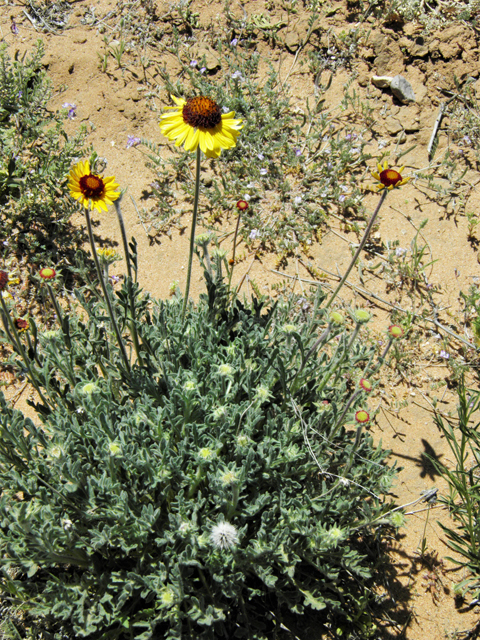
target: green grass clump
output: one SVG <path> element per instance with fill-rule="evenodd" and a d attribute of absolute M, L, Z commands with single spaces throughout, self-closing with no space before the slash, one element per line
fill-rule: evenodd
<path fill-rule="evenodd" d="M 190 304 L 182 321 L 182 300 L 157 301 L 143 294 L 129 277 L 112 301 L 112 309 L 130 359 L 131 304 L 134 299 L 134 321 L 140 344 L 138 364 L 125 362 L 102 297 L 95 288 L 78 291 L 79 309 L 65 317 L 58 308 L 60 329 L 40 333 L 32 320 L 28 332 L 19 332 L 3 304 L 4 329 L 18 356 L 17 364 L 37 388 L 36 421 L 11 408 L 1 396 L 0 439 L 0 544 L 3 575 L 1 585 L 9 603 L 3 628 L 11 633 L 13 625 L 28 637 L 74 638 L 130 640 L 233 637 L 270 638 L 280 623 L 288 624 L 299 614 L 314 616 L 318 628 L 360 632 L 372 627 L 371 607 L 379 553 L 370 553 L 369 541 L 380 541 L 382 527 L 392 526 L 386 496 L 396 471 L 385 463 L 386 454 L 363 429 L 371 384 L 359 380 L 378 371 L 373 349 L 363 338 L 368 312 L 356 312 L 348 323 L 339 312 L 328 315 L 321 292 L 311 316 L 285 302 L 273 306 L 255 298 L 250 305 L 233 299 L 221 277 L 221 256 L 216 254 L 206 274 L 207 290 L 196 307 Z"/>

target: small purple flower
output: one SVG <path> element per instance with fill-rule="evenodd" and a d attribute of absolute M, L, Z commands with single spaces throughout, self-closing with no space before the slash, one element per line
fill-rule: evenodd
<path fill-rule="evenodd" d="M 401 257 L 405 255 L 406 255 L 407 251 L 408 250 L 400 247 L 396 248 L 396 249 L 395 253 L 397 257 Z"/>
<path fill-rule="evenodd" d="M 342 203 L 345 201 L 346 197 L 345 195 L 340 195 L 339 198 L 339 202 L 343 202 Z"/>
<path fill-rule="evenodd" d="M 206 69 L 206 67 L 202 67 L 200 70 L 200 73 L 203 74 L 205 73 Z"/>
<path fill-rule="evenodd" d="M 18 99 L 20 99 L 23 95 L 23 91 L 19 91 L 18 94 Z"/>
<path fill-rule="evenodd" d="M 250 232 L 249 237 L 251 240 L 255 240 L 259 234 L 259 231 L 256 229 L 255 229 Z"/>
<path fill-rule="evenodd" d="M 263 161 L 265 157 L 264 154 L 260 153 L 257 156 L 259 160 Z"/>
<path fill-rule="evenodd" d="M 241 72 L 238 70 L 237 69 L 231 76 L 233 80 L 236 80 L 243 81 L 244 79 Z"/>
<path fill-rule="evenodd" d="M 345 137 L 345 140 L 350 140 L 352 139 L 352 135 L 351 134 L 347 134 Z"/>
<path fill-rule="evenodd" d="M 61 106 L 65 109 L 68 109 L 68 112 L 67 117 L 70 119 L 74 119 L 76 116 L 76 111 L 77 107 L 75 104 L 69 103 L 65 103 Z"/>
<path fill-rule="evenodd" d="M 236 47 L 237 46 L 239 41 L 237 40 L 239 39 L 235 38 L 230 42 L 230 44 L 232 47 Z"/>
<path fill-rule="evenodd" d="M 198 65 L 198 61 L 194 59 L 192 61 L 191 59 L 190 66 L 192 67 L 196 67 Z"/>
<path fill-rule="evenodd" d="M 466 144 L 471 145 L 472 142 L 470 137 L 467 135 L 466 134 L 463 138 L 463 140 Z"/>
<path fill-rule="evenodd" d="M 302 153 L 301 149 L 297 148 L 295 150 L 294 148 L 295 155 L 298 157 L 302 155 Z"/>
<path fill-rule="evenodd" d="M 128 138 L 126 146 L 127 149 L 131 148 L 132 146 L 134 147 L 140 144 L 141 140 L 140 138 L 129 135 L 128 134 Z"/>
<path fill-rule="evenodd" d="M 227 106 L 223 106 L 222 109 L 225 114 L 229 112 L 229 108 Z"/>
<path fill-rule="evenodd" d="M 265 168 L 261 168 L 260 171 L 260 175 L 264 176 L 267 175 L 268 171 L 269 170 Z"/>
<path fill-rule="evenodd" d="M 19 30 L 17 25 L 12 16 L 11 21 L 11 25 L 10 27 L 11 31 L 14 35 L 18 35 L 19 34 Z"/>
<path fill-rule="evenodd" d="M 448 359 L 450 358 L 450 354 L 443 350 L 441 350 L 438 357 L 449 360 Z"/>

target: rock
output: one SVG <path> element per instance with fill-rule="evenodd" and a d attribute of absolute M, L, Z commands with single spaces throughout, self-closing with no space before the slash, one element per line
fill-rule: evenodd
<path fill-rule="evenodd" d="M 360 86 L 365 87 L 368 85 L 369 75 L 369 68 L 367 64 L 362 60 L 357 67 L 357 81 Z"/>
<path fill-rule="evenodd" d="M 292 26 L 292 30 L 288 32 L 286 36 L 284 41 L 285 45 L 291 52 L 295 52 L 300 46 L 304 44 L 309 30 L 309 23 L 308 19 L 302 18 L 296 22 Z"/>
<path fill-rule="evenodd" d="M 439 45 L 439 50 L 444 60 L 448 60 L 452 58 L 456 58 L 460 52 L 461 48 L 458 43 L 454 41 L 455 42 L 441 42 Z"/>
<path fill-rule="evenodd" d="M 388 76 L 373 76 L 372 79 L 372 83 L 378 88 L 383 89 L 385 88 L 389 88 L 393 79 L 392 77 Z"/>
<path fill-rule="evenodd" d="M 384 124 L 389 134 L 393 136 L 403 131 L 403 127 L 401 123 L 395 118 L 391 117 L 393 116 L 388 116 L 385 120 Z"/>
<path fill-rule="evenodd" d="M 397 75 L 392 79 L 390 84 L 390 88 L 392 92 L 401 102 L 405 104 L 411 102 L 415 102 L 415 95 L 413 91 L 412 87 L 408 81 L 401 75 Z"/>
<path fill-rule="evenodd" d="M 199 63 L 205 60 L 205 65 L 208 71 L 212 71 L 216 69 L 220 68 L 221 65 L 219 60 L 215 51 L 209 47 L 205 46 L 198 50 L 198 56 Z"/>

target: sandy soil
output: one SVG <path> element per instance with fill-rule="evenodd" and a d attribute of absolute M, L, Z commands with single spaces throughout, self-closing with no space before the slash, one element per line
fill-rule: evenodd
<path fill-rule="evenodd" d="M 292 95 L 299 104 L 313 94 L 314 80 L 307 67 L 297 63 L 313 47 L 328 47 L 341 32 L 357 26 L 369 34 L 343 66 L 332 60 L 333 82 L 325 96 L 328 105 L 339 105 L 345 82 L 355 76 L 353 87 L 374 108 L 376 139 L 384 140 L 394 161 L 395 154 L 414 146 L 402 159 L 406 175 L 428 166 L 427 148 L 440 103 L 448 99 L 447 91 L 456 92 L 455 77 L 461 85 L 472 77 L 474 90 L 480 91 L 478 33 L 466 23 L 454 22 L 426 33 L 417 23 L 383 23 L 369 16 L 362 24 L 353 2 L 332 2 L 308 45 L 299 49 L 300 35 L 308 30 L 304 8 L 288 20 L 286 9 L 278 2 L 247 0 L 243 6 L 247 16 L 265 14 L 272 22 L 287 18 L 288 25 L 279 29 L 275 46 L 265 38 L 258 38 L 258 52 L 281 64 L 280 74 L 285 75 L 300 52 L 289 80 Z M 71 3 L 67 29 L 38 33 L 27 16 L 29 6 L 14 2 L 4 5 L 0 15 L 1 35 L 12 53 L 29 49 L 39 36 L 46 43 L 45 65 L 57 91 L 50 106 L 55 109 L 67 102 L 77 104 L 76 118 L 67 124 L 73 132 L 81 122 L 96 126 L 88 138 L 98 153 L 109 161 L 106 175 L 114 174 L 143 210 L 154 205 L 143 194 L 153 177 L 137 148 L 126 148 L 128 135 L 139 136 L 167 146 L 157 124 L 162 107 L 171 103 L 153 64 L 142 77 L 138 48 L 126 53 L 120 71 L 111 57 L 105 73 L 99 68 L 105 35 L 115 34 L 123 4 L 102 0 L 92 5 L 82 0 Z M 416 340 L 410 348 L 411 364 L 404 369 L 402 377 L 390 370 L 376 401 L 383 403 L 372 430 L 402 468 L 394 494 L 399 504 L 413 502 L 431 488 L 445 489 L 425 455 L 449 460 L 449 451 L 434 422 L 431 401 L 444 393 L 440 409 L 445 412 L 455 407 L 455 390 L 434 387 L 452 373 L 439 354 L 446 345 L 433 324 L 418 323 Z M 401 248 L 409 246 L 422 219 L 430 219 L 423 233 L 436 263 L 426 270 L 428 282 L 438 287 L 442 322 L 448 323 L 462 317 L 459 290 L 467 291 L 479 274 L 476 243 L 468 241 L 468 224 L 463 211 L 477 211 L 480 197 L 477 185 L 480 178 L 473 148 L 453 135 L 453 123 L 446 117 L 440 128 L 436 158 L 449 146 L 453 156 L 468 169 L 461 186 L 466 206 L 462 210 L 435 199 L 420 179 L 389 195 L 375 238 L 384 242 L 398 240 Z M 396 638 L 440 640 L 475 625 L 478 616 L 454 597 L 453 586 L 462 578 L 445 556 L 450 554 L 436 520 L 448 522 L 448 514 L 437 506 L 429 511 L 423 502 L 408 509 L 407 525 L 390 545 L 396 573 L 385 577 L 385 593 L 394 627 L 378 631 L 378 638 Z M 275 255 L 261 255 L 258 260 L 245 259 L 236 266 L 235 278 L 239 280 L 248 271 L 243 291 L 250 293 L 250 278 L 267 291 L 276 283 L 289 282 L 298 289 L 314 278 L 304 265 L 312 264 L 320 272 L 342 273 L 350 261 L 349 245 L 358 239 L 341 220 L 333 219 L 320 244 L 313 246 L 309 256 L 293 255 L 277 270 Z M 190 217 L 189 213 L 181 217 L 186 230 L 152 238 L 146 232 L 128 198 L 124 199 L 124 213 L 129 231 L 139 242 L 140 283 L 154 295 L 166 297 L 174 280 L 184 289 Z M 407 284 L 396 280 L 392 286 L 367 267 L 377 261 L 373 254 L 364 256 L 363 282 L 354 274 L 350 280 L 374 293 L 388 303 L 345 289 L 342 295 L 372 309 L 377 335 L 389 320 L 392 304 L 412 310 Z M 222 24 L 223 3 L 194 0 L 189 7 L 199 14 L 200 27 L 191 35 L 197 46 L 209 38 L 210 29 Z M 417 102 L 405 106 L 388 91 L 374 87 L 371 77 L 402 74 L 412 85 Z M 143 8 L 155 4 L 157 16 L 167 16 L 155 24 L 167 33 L 171 27 L 170 4 L 153 2 L 133 5 L 139 21 L 149 18 Z M 121 245 L 120 234 L 113 209 L 99 218 L 98 235 Z M 147 52 L 151 59 L 166 65 L 173 77 L 179 70 L 175 57 L 151 46 Z M 192 285 L 194 298 L 202 288 L 203 276 L 195 264 Z M 451 359 L 457 358 L 462 344 L 454 341 L 448 347 Z M 378 196 L 366 195 L 367 210 L 372 211 Z M 222 232 L 232 229 L 233 219 L 224 218 Z M 427 546 L 423 560 L 418 552 L 425 536 Z M 11 33 L 11 15 L 20 33 Z M 287 280 L 298 275 L 307 282 Z M 372 156 L 378 151 L 372 137 Z M 476 359 L 472 349 L 465 358 Z M 21 388 L 13 384 L 12 395 Z M 231 9 L 241 13 L 240 4 Z M 147 101 L 148 91 L 156 95 Z M 23 406 L 23 396 L 16 406 Z"/>

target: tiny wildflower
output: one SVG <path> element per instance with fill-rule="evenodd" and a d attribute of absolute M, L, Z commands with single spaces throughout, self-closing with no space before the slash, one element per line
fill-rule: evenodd
<path fill-rule="evenodd" d="M 198 455 L 199 457 L 202 461 L 209 461 L 213 459 L 215 454 L 214 453 L 210 448 L 206 447 L 199 449 Z"/>
<path fill-rule="evenodd" d="M 261 168 L 260 171 L 260 175 L 264 176 L 268 174 L 268 169 L 266 168 Z"/>
<path fill-rule="evenodd" d="M 226 407 L 224 406 L 219 406 L 213 410 L 213 416 L 215 420 L 217 420 L 226 415 Z"/>
<path fill-rule="evenodd" d="M 198 63 L 198 61 L 194 59 L 192 61 L 191 59 L 190 66 L 193 67 L 197 67 Z"/>
<path fill-rule="evenodd" d="M 215 547 L 221 550 L 233 547 L 238 543 L 238 533 L 236 527 L 227 522 L 222 522 L 213 526 L 210 535 L 210 540 Z"/>
<path fill-rule="evenodd" d="M 236 205 L 237 207 L 240 211 L 244 211 L 248 209 L 249 207 L 249 205 L 247 201 L 245 200 L 239 200 Z"/>
<path fill-rule="evenodd" d="M 64 530 L 68 530 L 72 528 L 73 524 L 73 523 L 70 519 L 66 518 L 61 520 Z"/>
<path fill-rule="evenodd" d="M 233 38 L 231 42 L 230 41 L 230 45 L 233 47 L 236 47 L 237 46 L 239 41 L 238 40 L 237 38 Z"/>
<path fill-rule="evenodd" d="M 272 395 L 270 391 L 266 386 L 262 385 L 261 385 L 256 388 L 255 395 L 257 399 L 261 402 L 266 402 L 271 396 Z"/>
<path fill-rule="evenodd" d="M 120 259 L 120 255 L 112 248 L 100 248 L 96 250 L 98 256 L 104 263 L 112 264 Z"/>
<path fill-rule="evenodd" d="M 28 328 L 28 322 L 22 318 L 15 318 L 13 322 L 18 332 L 21 333 L 26 332 Z"/>
<path fill-rule="evenodd" d="M 19 34 L 19 30 L 17 25 L 12 15 L 11 20 L 10 28 L 12 33 L 12 34 L 17 35 Z"/>
<path fill-rule="evenodd" d="M 371 318 L 371 314 L 367 311 L 363 309 L 357 309 L 355 312 L 355 318 L 358 323 L 367 323 Z"/>
<path fill-rule="evenodd" d="M 363 410 L 360 410 L 355 413 L 355 419 L 358 423 L 363 424 L 369 422 L 370 418 L 370 417 L 367 411 Z"/>
<path fill-rule="evenodd" d="M 57 459 L 61 458 L 63 454 L 63 451 L 61 447 L 57 445 L 52 445 L 54 446 L 50 447 L 49 452 L 50 457 Z"/>
<path fill-rule="evenodd" d="M 208 233 L 203 233 L 198 235 L 195 239 L 195 243 L 201 246 L 205 246 L 209 243 L 211 239 L 211 235 Z"/>
<path fill-rule="evenodd" d="M 56 272 L 54 268 L 50 267 L 45 267 L 40 270 L 39 274 L 42 279 L 46 280 L 50 280 L 56 277 Z"/>
<path fill-rule="evenodd" d="M 99 390 L 99 386 L 94 383 L 91 382 L 84 384 L 82 388 L 81 387 L 81 392 L 86 395 L 90 395 Z"/>
<path fill-rule="evenodd" d="M 384 189 L 391 190 L 396 187 L 400 187 L 408 182 L 411 178 L 404 178 L 401 174 L 404 169 L 403 165 L 398 171 L 388 167 L 388 163 L 386 160 L 383 165 L 377 163 L 378 172 L 371 172 L 373 177 L 381 183 L 375 186 L 378 192 Z"/>
<path fill-rule="evenodd" d="M 258 155 L 257 153 L 257 158 L 261 161 L 263 161 L 265 158 L 264 154 L 260 153 Z"/>
<path fill-rule="evenodd" d="M 300 205 L 302 201 L 302 197 L 300 196 L 296 196 L 294 199 L 294 203 L 297 207 L 298 206 Z"/>
<path fill-rule="evenodd" d="M 168 608 L 172 606 L 175 602 L 175 595 L 172 589 L 168 588 L 166 588 L 161 592 L 160 599 L 161 605 Z"/>
<path fill-rule="evenodd" d="M 282 326 L 282 331 L 287 334 L 290 334 L 294 333 L 297 329 L 297 327 L 295 325 L 291 324 L 286 324 Z"/>
<path fill-rule="evenodd" d="M 250 439 L 247 435 L 243 434 L 240 434 L 237 438 L 237 443 L 241 448 L 248 446 L 249 442 L 250 444 Z"/>
<path fill-rule="evenodd" d="M 74 119 L 76 116 L 76 111 L 77 107 L 75 104 L 69 103 L 64 103 L 61 107 L 68 110 L 68 112 L 67 117 L 70 119 Z"/>
<path fill-rule="evenodd" d="M 404 334 L 403 328 L 399 325 L 390 325 L 388 328 L 388 333 L 391 338 L 401 338 Z"/>
<path fill-rule="evenodd" d="M 110 442 L 108 445 L 108 449 L 110 454 L 114 456 L 118 456 L 121 452 L 121 447 L 118 443 L 114 442 Z"/>
<path fill-rule="evenodd" d="M 242 74 L 241 71 L 238 70 L 234 72 L 231 77 L 235 80 L 243 81 L 244 79 Z"/>
<path fill-rule="evenodd" d="M 130 135 L 128 135 L 128 137 L 126 147 L 128 149 L 132 147 L 136 147 L 139 143 L 140 145 L 141 140 L 140 138 Z"/>
<path fill-rule="evenodd" d="M 254 240 L 259 236 L 259 232 L 257 229 L 253 229 L 250 233 L 249 235 L 249 239 Z"/>
<path fill-rule="evenodd" d="M 345 201 L 346 197 L 345 195 L 340 195 L 339 198 L 339 202 L 343 203 Z"/>
<path fill-rule="evenodd" d="M 340 528 L 334 525 L 331 529 L 326 532 L 325 536 L 327 544 L 335 546 L 344 538 L 344 531 Z"/>
<path fill-rule="evenodd" d="M 439 354 L 439 357 L 443 359 L 448 359 L 450 358 L 450 354 L 444 350 L 441 350 Z"/>
<path fill-rule="evenodd" d="M 229 486 L 238 482 L 238 477 L 234 472 L 229 470 L 220 476 L 220 480 L 223 486 Z"/>
<path fill-rule="evenodd" d="M 405 517 L 403 513 L 399 511 L 396 511 L 390 515 L 390 521 L 393 526 L 397 528 L 399 528 L 405 524 Z"/>
<path fill-rule="evenodd" d="M 405 248 L 397 247 L 395 253 L 395 254 L 397 257 L 401 257 L 405 256 L 408 250 Z"/>
<path fill-rule="evenodd" d="M 184 386 L 184 390 L 187 391 L 194 391 L 197 387 L 196 383 L 192 380 L 188 380 L 190 381 L 185 382 Z"/>
<path fill-rule="evenodd" d="M 368 379 L 362 378 L 361 378 L 359 382 L 359 385 L 363 390 L 367 392 L 371 392 L 372 390 L 372 385 Z"/>
<path fill-rule="evenodd" d="M 233 375 L 234 371 L 233 367 L 232 367 L 228 364 L 223 364 L 218 366 L 218 374 L 225 377 L 230 377 Z"/>
<path fill-rule="evenodd" d="M 206 69 L 206 67 L 202 67 L 200 70 L 200 73 L 203 74 L 205 73 Z"/>
<path fill-rule="evenodd" d="M 335 311 L 330 314 L 330 322 L 339 325 L 343 324 L 344 320 L 344 318 L 342 314 L 338 312 Z"/>
<path fill-rule="evenodd" d="M 299 157 L 303 154 L 302 153 L 301 149 L 297 148 L 293 150 L 295 151 L 294 152 L 297 157 Z"/>

